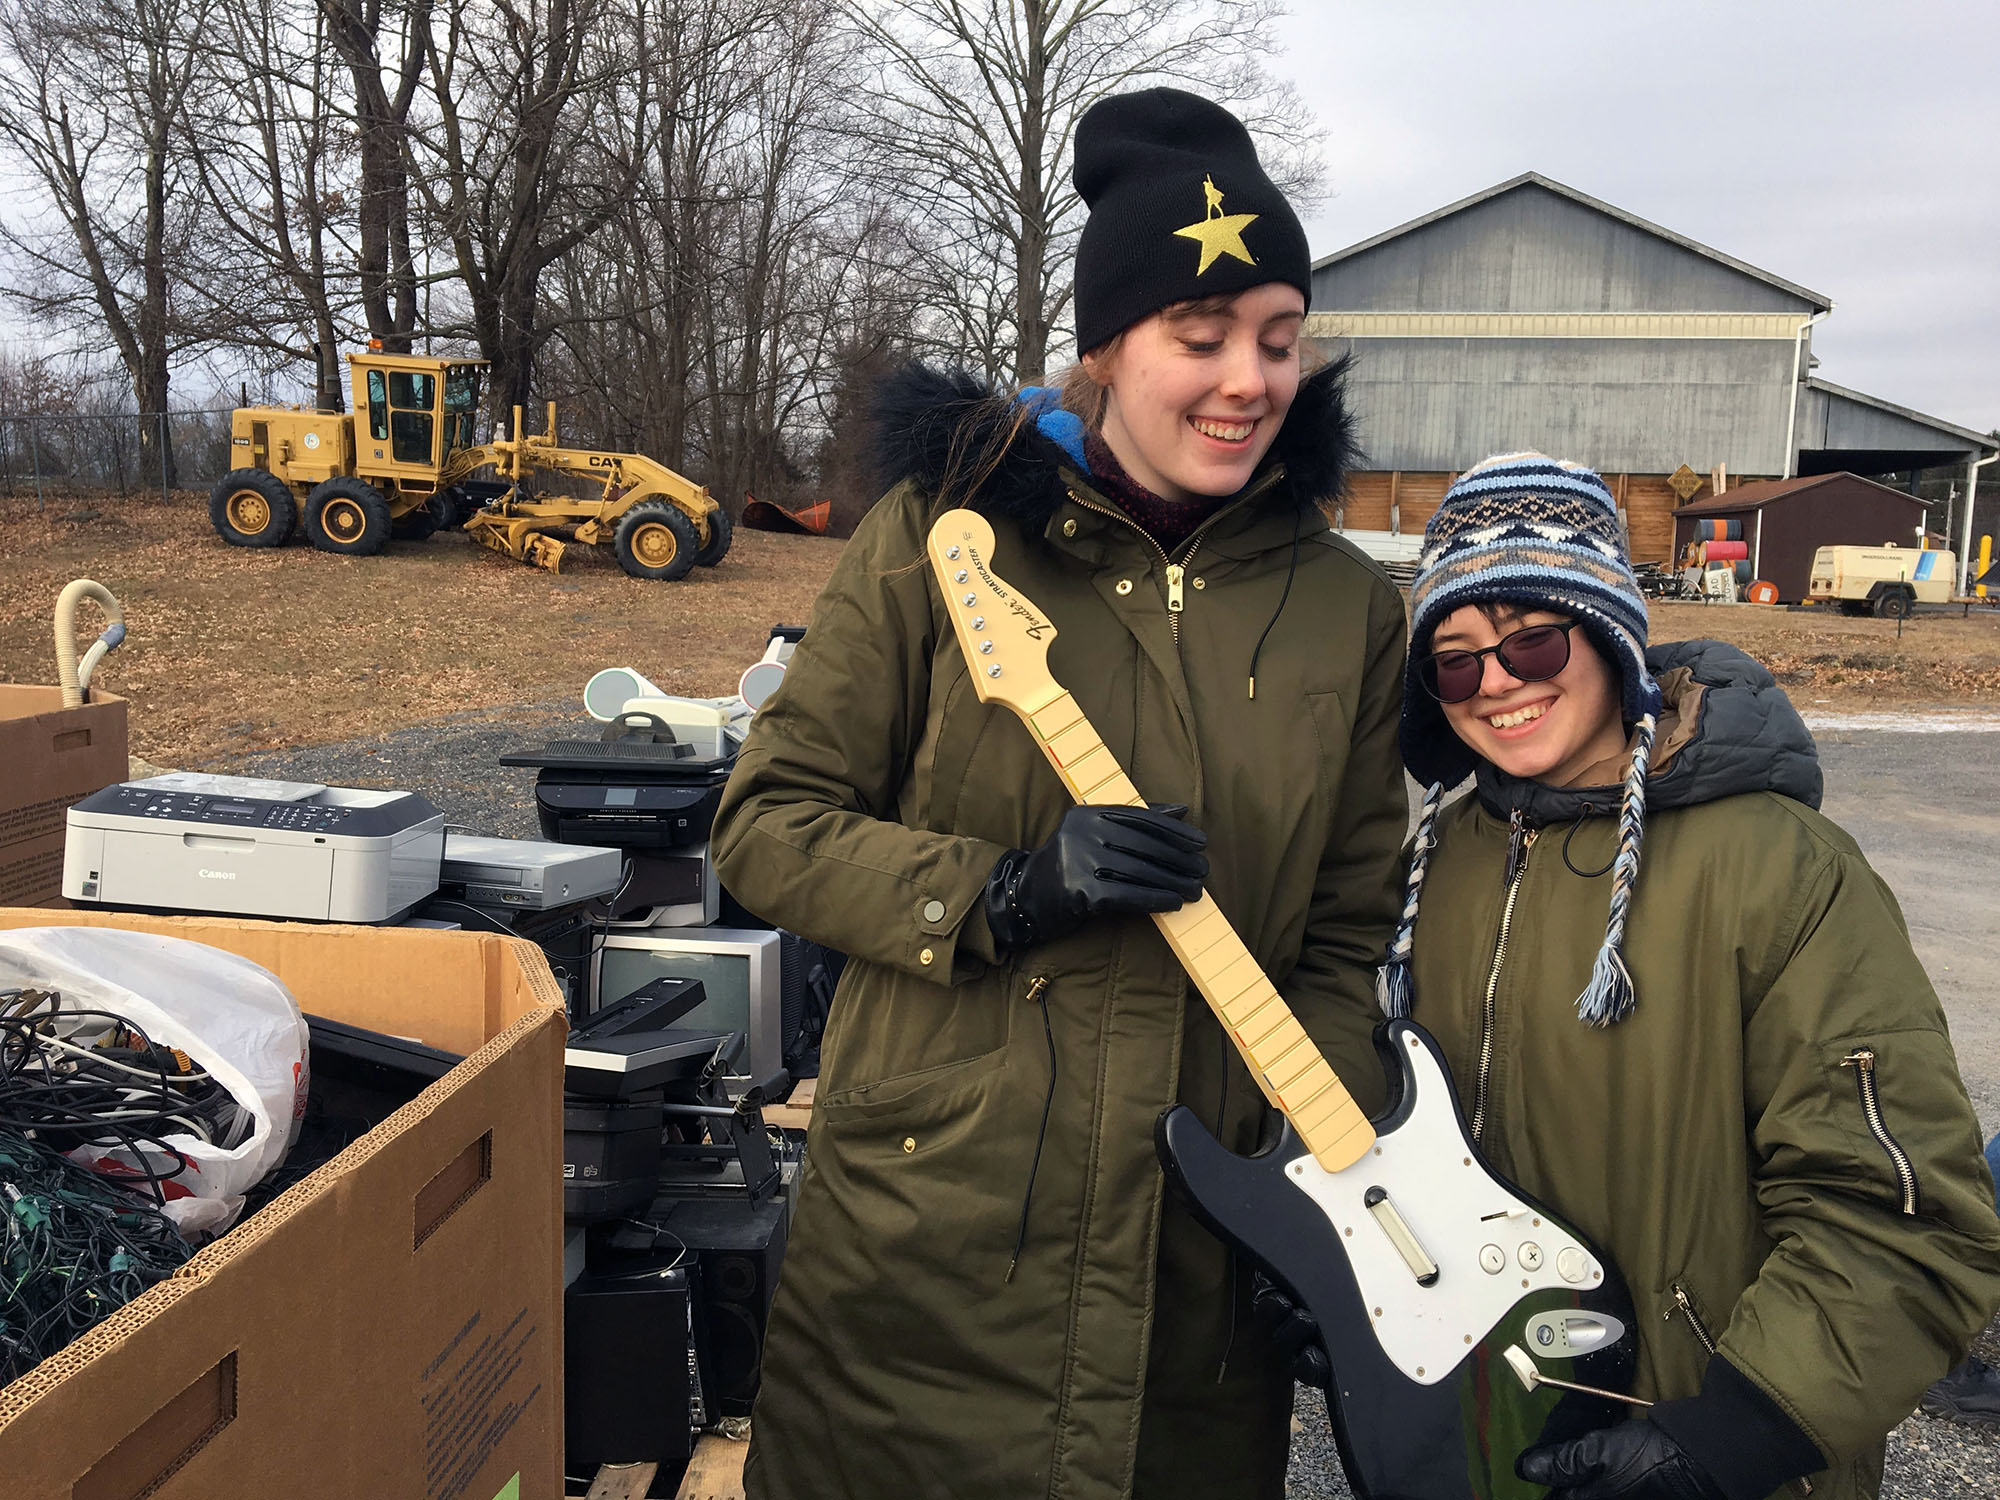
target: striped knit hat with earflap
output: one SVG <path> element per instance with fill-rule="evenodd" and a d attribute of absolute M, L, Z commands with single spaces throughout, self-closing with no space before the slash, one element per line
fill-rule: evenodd
<path fill-rule="evenodd" d="M 1623 788 L 1611 900 L 1604 941 L 1576 1008 L 1584 1021 L 1601 1027 L 1625 1018 L 1637 999 L 1620 949 L 1638 870 L 1645 815 L 1645 783 L 1660 706 L 1660 690 L 1646 667 L 1647 615 L 1621 532 L 1615 501 L 1601 477 L 1590 469 L 1532 452 L 1491 457 L 1458 478 L 1427 525 L 1411 596 L 1412 632 L 1399 739 L 1405 766 L 1427 790 L 1415 838 L 1402 918 L 1378 978 L 1378 1003 L 1390 1018 L 1409 1015 L 1411 1004 L 1410 958 L 1418 906 L 1443 794 L 1474 771 L 1478 758 L 1450 727 L 1441 706 L 1423 685 L 1420 668 L 1439 623 L 1463 605 L 1493 602 L 1556 612 L 1576 620 L 1620 679 L 1624 722 L 1632 729 L 1632 752 Z"/>

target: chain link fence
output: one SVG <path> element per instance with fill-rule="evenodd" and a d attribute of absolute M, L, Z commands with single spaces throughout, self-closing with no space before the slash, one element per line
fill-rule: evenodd
<path fill-rule="evenodd" d="M 28 416 L 0 416 L 0 494 L 10 498 L 34 496 L 39 510 L 52 496 L 130 496 L 155 492 L 168 499 L 170 489 L 207 489 L 230 468 L 231 410 L 217 409 L 145 414 L 72 413 Z M 164 474 L 158 457 L 163 447 L 172 461 Z"/>

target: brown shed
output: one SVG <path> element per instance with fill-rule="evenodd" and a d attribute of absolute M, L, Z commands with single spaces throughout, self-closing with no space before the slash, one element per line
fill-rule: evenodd
<path fill-rule="evenodd" d="M 1922 500 L 1854 474 L 1843 472 L 1747 483 L 1703 504 L 1674 511 L 1674 558 L 1694 539 L 1697 519 L 1741 520 L 1755 578 L 1776 584 L 1780 601 L 1790 603 L 1806 599 L 1813 556 L 1819 547 L 1842 544 L 1880 546 L 1886 543 L 1915 547 L 1928 510 Z"/>

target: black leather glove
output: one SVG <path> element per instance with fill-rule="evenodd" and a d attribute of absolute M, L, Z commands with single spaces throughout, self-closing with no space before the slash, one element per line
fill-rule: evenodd
<path fill-rule="evenodd" d="M 1253 1315 L 1266 1330 L 1281 1355 L 1289 1360 L 1294 1381 L 1326 1390 L 1330 1381 L 1330 1364 L 1316 1320 L 1280 1288 L 1258 1273 L 1253 1276 L 1251 1306 Z"/>
<path fill-rule="evenodd" d="M 1177 805 L 1154 808 L 1079 806 L 1069 809 L 1054 835 L 1037 850 L 1010 850 L 996 865 L 985 886 L 984 911 L 999 949 L 1004 953 L 1051 941 L 1096 916 L 1171 911 L 1200 896 L 1208 870 L 1205 833 L 1181 820 L 1188 808 Z"/>
<path fill-rule="evenodd" d="M 1553 1488 L 1556 1500 L 1728 1500 L 1716 1483 L 1672 1437 L 1652 1422 L 1641 1419 L 1622 1422 L 1569 1441 L 1530 1449 L 1519 1456 L 1515 1469 L 1521 1479 Z"/>

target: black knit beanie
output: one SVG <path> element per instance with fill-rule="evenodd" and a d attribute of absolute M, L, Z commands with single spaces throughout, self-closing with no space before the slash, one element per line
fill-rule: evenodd
<path fill-rule="evenodd" d="M 1280 281 L 1297 287 L 1310 305 L 1310 258 L 1305 234 L 1296 214 L 1262 169 L 1249 133 L 1240 121 L 1221 106 L 1179 89 L 1155 88 L 1105 98 L 1086 112 L 1076 127 L 1072 181 L 1090 210 L 1077 250 L 1074 307 L 1078 351 L 1091 352 L 1132 324 L 1171 304 Z"/>

